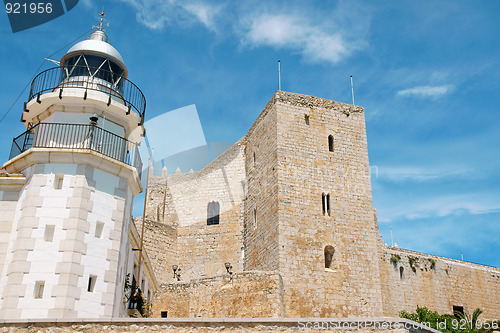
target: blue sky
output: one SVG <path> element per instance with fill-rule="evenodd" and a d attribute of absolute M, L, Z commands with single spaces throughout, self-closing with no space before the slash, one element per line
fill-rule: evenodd
<path fill-rule="evenodd" d="M 500 114 L 499 109 L 500 93 L 500 1 L 488 1 L 265 1 L 115 0 L 104 3 L 109 25 L 107 32 L 113 45 L 119 50 L 129 70 L 129 79 L 138 85 L 145 94 L 148 102 L 146 117 L 150 119 L 170 110 L 195 103 L 207 142 L 235 142 L 244 135 L 277 88 L 277 59 L 281 60 L 283 90 L 333 99 L 342 102 L 351 103 L 350 74 L 354 77 L 356 103 L 365 109 L 374 204 L 384 242 L 391 244 L 390 228 L 399 247 L 459 259 L 462 251 L 465 260 L 500 267 Z M 4 114 L 44 59 L 85 32 L 94 24 L 103 3 L 93 0 L 82 0 L 75 8 L 58 19 L 29 30 L 12 34 L 5 13 L 0 20 L 1 52 L 0 115 Z M 12 138 L 24 131 L 19 119 L 27 96 L 26 92 L 0 124 L 1 160 L 7 161 Z M 59 60 L 69 46 L 50 58 Z M 54 66 L 46 61 L 42 69 Z"/>

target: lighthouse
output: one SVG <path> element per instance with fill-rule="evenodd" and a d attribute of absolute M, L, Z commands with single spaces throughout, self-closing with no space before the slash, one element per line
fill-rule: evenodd
<path fill-rule="evenodd" d="M 128 272 L 134 277 L 134 266 L 130 236 L 133 197 L 142 191 L 141 180 L 142 163 L 137 149 L 144 134 L 145 98 L 141 91 L 128 77 L 128 70 L 120 54 L 110 43 L 102 24 L 105 13 L 101 13 L 100 23 L 86 40 L 77 43 L 60 59 L 59 66 L 41 72 L 34 78 L 20 118 L 27 131 L 14 138 L 9 159 L 3 167 L 8 175 L 0 180 L 0 204 L 2 209 L 0 241 L 1 276 L 0 281 L 0 319 L 63 318 L 108 318 L 117 317 L 124 314 L 124 287 L 130 283 Z"/>

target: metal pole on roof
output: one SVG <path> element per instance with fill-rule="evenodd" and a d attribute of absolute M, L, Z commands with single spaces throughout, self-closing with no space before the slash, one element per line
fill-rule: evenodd
<path fill-rule="evenodd" d="M 280 60 L 278 60 L 278 73 L 279 85 L 279 89 L 277 89 L 281 91 L 281 75 L 280 64 Z"/>
<path fill-rule="evenodd" d="M 350 76 L 351 82 L 352 98 L 352 104 L 355 105 L 354 94 L 353 83 L 353 79 L 352 75 Z"/>
<path fill-rule="evenodd" d="M 150 159 L 148 159 L 148 166 L 145 191 L 144 205 L 142 223 L 141 230 L 140 247 L 139 251 L 138 270 L 138 275 L 137 279 L 138 279 L 137 283 L 140 287 L 141 279 L 141 268 L 143 256 L 144 235 L 144 231 L 146 216 L 146 210 L 148 194 L 149 173 L 150 165 Z"/>

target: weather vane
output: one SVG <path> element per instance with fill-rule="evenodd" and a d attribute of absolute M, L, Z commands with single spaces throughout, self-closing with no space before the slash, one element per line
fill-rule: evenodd
<path fill-rule="evenodd" d="M 97 30 L 105 32 L 104 28 L 103 27 L 103 22 L 106 15 L 105 14 L 104 9 L 99 13 L 100 17 L 100 20 L 96 21 L 100 24 L 97 26 L 92 27 L 94 28 L 98 29 Z M 106 23 L 105 26 L 109 26 L 109 23 Z"/>

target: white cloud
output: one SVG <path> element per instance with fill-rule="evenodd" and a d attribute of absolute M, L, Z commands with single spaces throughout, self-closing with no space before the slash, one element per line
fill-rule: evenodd
<path fill-rule="evenodd" d="M 246 35 L 244 40 L 247 45 L 256 46 L 269 46 L 279 48 L 290 48 L 300 53 L 306 58 L 312 62 L 329 62 L 334 64 L 338 62 L 352 51 L 354 46 L 346 42 L 339 32 L 330 32 L 325 28 L 310 23 L 299 16 L 280 14 L 276 15 L 266 14 L 262 14 L 253 18 L 247 29 Z"/>
<path fill-rule="evenodd" d="M 401 90 L 397 92 L 397 96 L 409 96 L 413 95 L 425 97 L 435 97 L 443 95 L 452 91 L 454 87 L 450 85 L 430 86 L 419 86 L 412 88 Z"/>
<path fill-rule="evenodd" d="M 158 0 L 120 0 L 133 6 L 137 11 L 137 20 L 149 28 L 155 30 L 162 30 L 166 24 L 175 23 L 182 25 L 187 24 L 201 23 L 206 27 L 210 29 L 214 27 L 214 16 L 218 11 L 218 7 L 209 4 L 196 1 Z"/>
<path fill-rule="evenodd" d="M 193 15 L 208 28 L 213 29 L 215 26 L 214 20 L 214 16 L 216 15 L 220 8 L 209 5 L 205 3 L 188 3 L 184 5 L 184 9 Z"/>
<path fill-rule="evenodd" d="M 472 170 L 462 169 L 426 169 L 407 167 L 389 167 L 391 168 L 380 166 L 382 167 L 377 167 L 378 171 L 378 178 L 382 180 L 386 179 L 395 182 L 401 182 L 410 181 L 421 182 L 454 178 L 464 178 L 477 177 L 477 173 Z"/>
<path fill-rule="evenodd" d="M 440 218 L 448 216 L 455 216 L 465 214 L 477 215 L 500 212 L 500 203 L 496 200 L 496 194 L 481 193 L 480 195 L 453 195 L 437 197 L 430 197 L 404 202 L 398 202 L 390 207 L 380 208 L 378 211 L 379 222 L 384 223 L 390 222 L 400 218 L 411 220 L 430 218 Z"/>
<path fill-rule="evenodd" d="M 327 13 L 316 11 L 309 6 L 304 5 L 299 7 L 291 5 L 287 7 L 287 12 L 283 14 L 283 8 L 274 8 L 272 3 L 263 6 L 258 2 L 231 3 L 231 6 L 221 4 L 215 5 L 207 1 L 196 0 L 119 0 L 133 6 L 137 11 L 137 20 L 152 30 L 160 30 L 169 24 L 188 25 L 196 23 L 202 24 L 207 29 L 217 32 L 226 31 L 229 36 L 239 38 L 243 46 L 252 47 L 267 47 L 284 48 L 294 51 L 303 56 L 305 60 L 315 63 L 325 62 L 335 64 L 357 49 L 364 47 L 363 37 L 368 30 L 368 16 L 363 9 L 358 11 L 363 14 L 363 21 L 353 14 L 354 10 L 347 10 L 350 5 L 343 3 Z M 278 11 L 282 14 L 268 14 L 268 12 L 274 13 Z"/>

